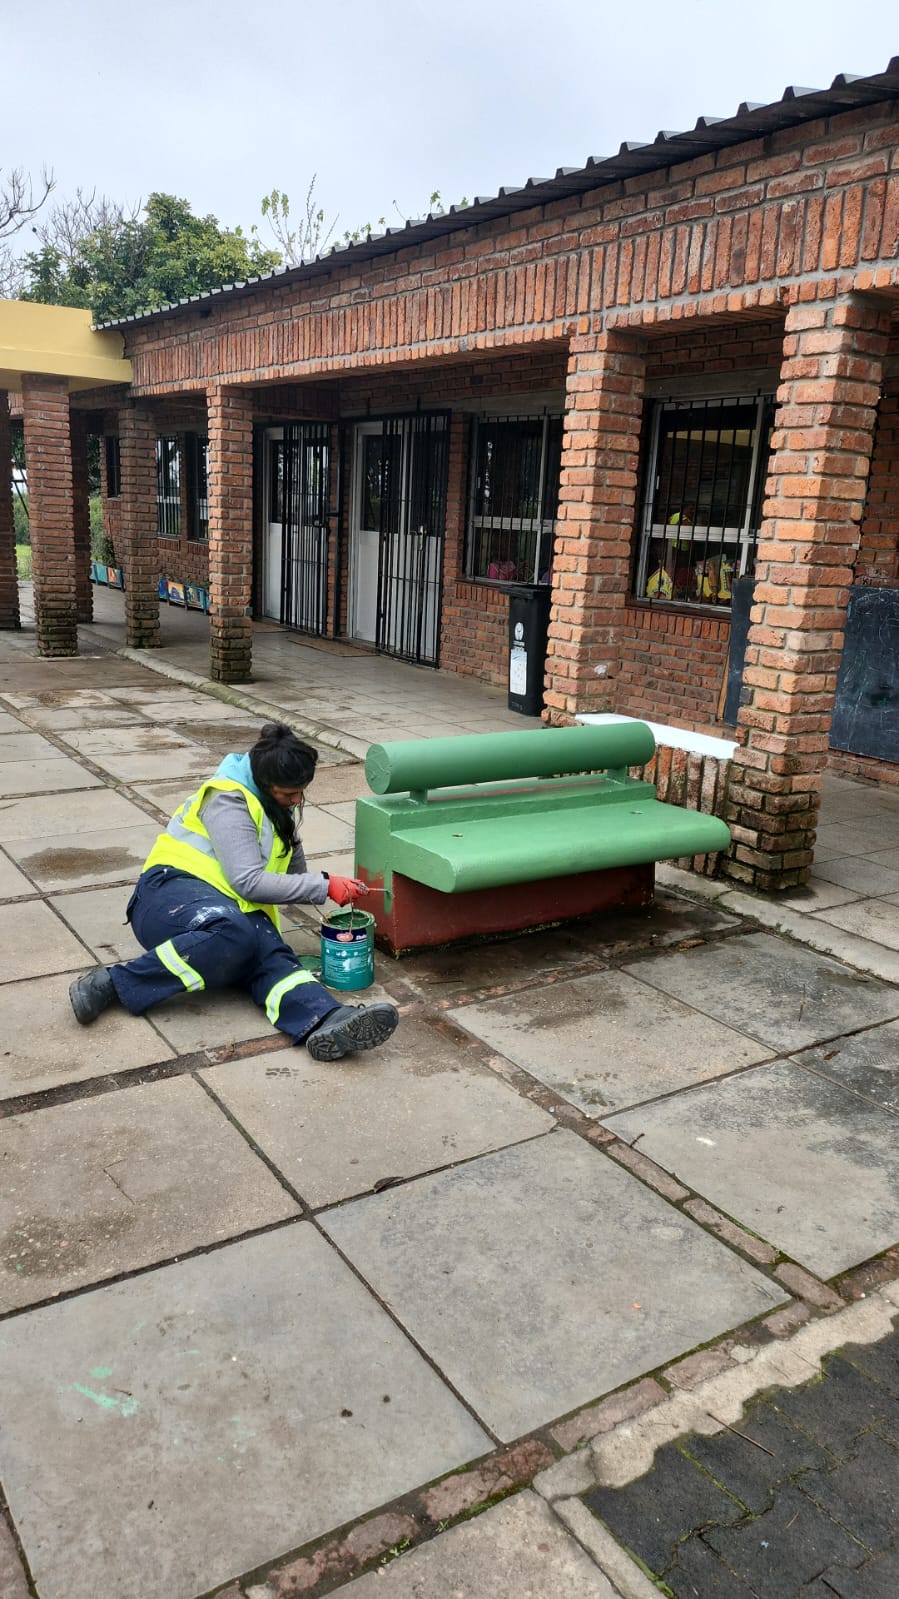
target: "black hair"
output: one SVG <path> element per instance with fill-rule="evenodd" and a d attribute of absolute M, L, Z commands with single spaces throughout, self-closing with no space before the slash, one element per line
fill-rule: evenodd
<path fill-rule="evenodd" d="M 267 723 L 262 728 L 256 742 L 248 752 L 253 779 L 262 797 L 263 806 L 286 852 L 292 852 L 295 840 L 292 808 L 277 803 L 270 793 L 271 787 L 305 788 L 313 780 L 318 756 L 317 750 L 297 737 L 287 725 L 282 723 Z"/>

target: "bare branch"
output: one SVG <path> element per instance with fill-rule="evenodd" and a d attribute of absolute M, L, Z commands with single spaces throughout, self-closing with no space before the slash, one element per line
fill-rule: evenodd
<path fill-rule="evenodd" d="M 83 241 L 98 231 L 107 232 L 115 235 L 126 226 L 137 221 L 141 210 L 141 202 L 129 209 L 105 196 L 97 196 L 96 189 L 88 192 L 78 187 L 74 199 L 66 200 L 55 206 L 34 231 L 41 246 L 55 248 L 66 267 L 70 266 L 80 258 Z"/>
<path fill-rule="evenodd" d="M 0 238 L 8 237 L 16 233 L 37 214 L 55 186 L 53 173 L 42 167 L 38 198 L 31 178 L 22 167 L 9 170 L 5 179 L 0 184 Z"/>

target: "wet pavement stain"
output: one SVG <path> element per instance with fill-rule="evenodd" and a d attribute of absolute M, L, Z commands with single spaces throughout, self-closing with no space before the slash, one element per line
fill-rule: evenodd
<path fill-rule="evenodd" d="M 126 847 L 108 848 L 99 849 L 50 849 L 28 858 L 26 865 L 28 871 L 36 876 L 75 877 L 99 871 L 106 872 L 120 868 L 125 875 L 143 858 Z"/>

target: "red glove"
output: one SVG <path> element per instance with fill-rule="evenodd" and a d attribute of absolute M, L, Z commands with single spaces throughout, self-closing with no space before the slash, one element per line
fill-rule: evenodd
<path fill-rule="evenodd" d="M 339 906 L 343 906 L 354 901 L 359 897 L 368 892 L 366 885 L 359 880 L 330 874 L 328 881 L 328 896 Z"/>

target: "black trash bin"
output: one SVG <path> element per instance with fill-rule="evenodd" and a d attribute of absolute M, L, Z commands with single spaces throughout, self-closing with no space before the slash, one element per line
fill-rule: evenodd
<path fill-rule="evenodd" d="M 508 707 L 524 715 L 539 716 L 543 708 L 544 676 L 551 597 L 550 585 L 510 587 L 509 623 Z"/>

